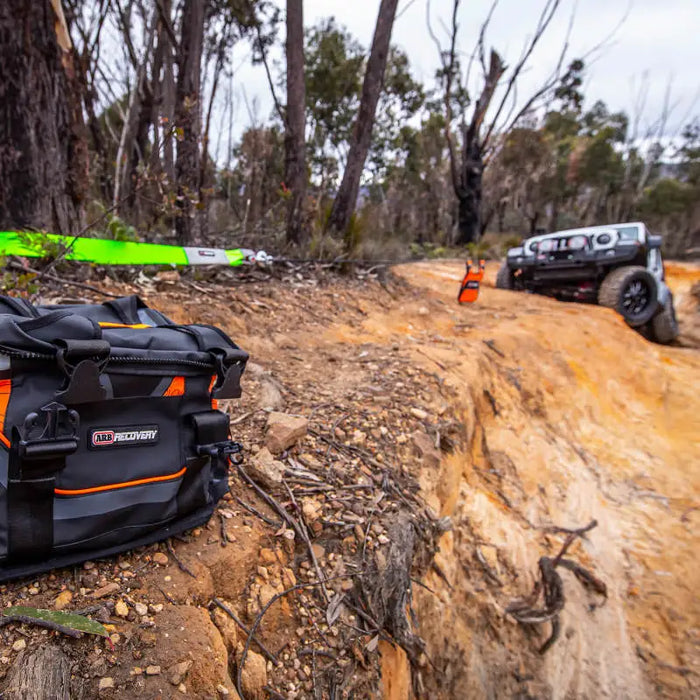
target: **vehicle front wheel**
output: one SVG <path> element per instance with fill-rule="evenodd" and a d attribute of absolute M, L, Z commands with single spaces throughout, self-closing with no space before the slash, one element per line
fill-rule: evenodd
<path fill-rule="evenodd" d="M 663 309 L 651 320 L 651 334 L 654 341 L 663 344 L 667 344 L 676 339 L 679 333 L 679 328 L 675 313 L 672 294 L 669 294 L 664 304 Z"/>
<path fill-rule="evenodd" d="M 498 289 L 513 290 L 515 287 L 513 272 L 506 262 L 504 262 L 499 269 L 496 278 L 496 286 Z"/>
<path fill-rule="evenodd" d="M 639 327 L 650 321 L 657 308 L 657 286 L 655 278 L 642 266 L 624 266 L 616 269 L 609 273 L 602 283 L 598 295 L 599 304 L 616 310 L 631 327 Z"/>

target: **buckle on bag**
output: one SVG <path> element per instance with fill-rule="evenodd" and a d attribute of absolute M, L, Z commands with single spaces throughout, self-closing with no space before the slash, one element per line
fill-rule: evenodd
<path fill-rule="evenodd" d="M 57 363 L 62 372 L 68 377 L 68 384 L 65 389 L 58 391 L 55 395 L 58 400 L 67 403 L 82 403 L 105 400 L 106 396 L 106 390 L 100 383 L 100 375 L 108 362 L 110 351 L 109 343 L 101 340 L 82 341 L 62 340 L 56 356 Z"/>
<path fill-rule="evenodd" d="M 241 463 L 242 455 L 242 445 L 232 440 L 227 440 L 219 442 L 196 446 L 196 451 L 198 455 L 202 456 L 206 455 L 215 458 L 223 459 L 226 461 L 230 461 L 235 464 Z"/>
<path fill-rule="evenodd" d="M 23 426 L 18 431 L 20 439 L 17 444 L 18 454 L 22 459 L 31 461 L 35 460 L 50 459 L 71 454 L 78 449 L 78 440 L 79 417 L 78 413 L 57 402 L 52 402 L 42 407 L 39 412 L 32 412 L 26 416 Z"/>
<path fill-rule="evenodd" d="M 244 370 L 246 362 L 248 358 L 248 354 L 241 350 L 230 350 L 226 351 L 219 349 L 213 349 L 209 351 L 213 357 L 216 366 L 217 380 L 215 385 L 212 390 L 211 395 L 213 399 L 232 399 L 241 397 L 240 379 Z"/>

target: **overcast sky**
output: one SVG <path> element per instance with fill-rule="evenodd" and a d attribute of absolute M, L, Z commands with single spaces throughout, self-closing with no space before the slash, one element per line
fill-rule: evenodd
<path fill-rule="evenodd" d="M 525 96 L 550 72 L 559 55 L 574 7 L 576 12 L 569 54 L 571 58 L 584 54 L 612 32 L 626 16 L 607 48 L 589 68 L 585 85 L 587 105 L 601 98 L 614 110 L 633 110 L 635 87 L 646 70 L 649 75 L 649 91 L 644 118 L 646 124 L 655 121 L 661 112 L 668 80 L 672 79 L 672 103 L 676 106 L 671 116 L 669 130 L 674 131 L 686 116 L 700 113 L 700 0 L 562 0 L 562 6 L 529 64 L 530 69 L 520 82 L 519 95 Z M 438 53 L 426 30 L 426 0 L 400 0 L 392 41 L 408 54 L 414 75 L 428 86 L 431 82 L 438 64 Z M 487 46 L 496 47 L 510 65 L 517 60 L 524 44 L 536 25 L 544 0 L 500 0 L 486 36 Z M 312 26 L 324 17 L 333 16 L 367 47 L 371 41 L 380 0 L 304 0 L 305 25 Z M 244 57 L 250 49 L 238 49 L 239 68 L 235 80 L 239 87 L 235 121 L 242 127 L 250 124 L 249 111 L 242 99 L 243 87 L 249 103 L 262 121 L 269 115 L 272 104 L 263 70 L 250 66 Z M 491 0 L 463 0 L 460 7 L 458 49 L 466 58 L 471 54 L 481 24 L 491 4 Z M 447 38 L 444 28 L 450 20 L 452 0 L 431 0 L 431 13 L 434 30 L 443 38 Z M 285 0 L 274 0 L 284 10 Z"/>

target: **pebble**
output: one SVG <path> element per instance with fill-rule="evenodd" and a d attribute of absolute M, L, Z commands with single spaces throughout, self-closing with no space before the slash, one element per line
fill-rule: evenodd
<path fill-rule="evenodd" d="M 114 688 L 114 679 L 111 677 L 102 677 L 99 682 L 99 690 L 102 690 Z"/>
<path fill-rule="evenodd" d="M 86 561 L 83 565 L 83 569 L 86 570 L 91 570 L 91 569 L 95 568 L 96 564 L 94 562 L 90 561 Z"/>
<path fill-rule="evenodd" d="M 229 695 L 229 691 L 224 685 L 220 684 L 217 685 L 217 690 L 219 694 L 223 696 L 227 696 Z"/>
<path fill-rule="evenodd" d="M 164 606 L 161 602 L 157 604 L 149 604 L 149 608 L 152 613 L 159 613 L 163 611 Z"/>
<path fill-rule="evenodd" d="M 115 607 L 115 614 L 120 617 L 125 618 L 129 615 L 129 609 L 127 605 L 124 601 L 120 599 L 116 602 Z"/>
<path fill-rule="evenodd" d="M 386 535 L 382 534 L 380 534 L 377 538 L 380 544 L 386 544 L 390 542 L 390 540 Z"/>
<path fill-rule="evenodd" d="M 153 561 L 158 564 L 164 566 L 169 563 L 169 559 L 167 555 L 161 552 L 157 552 L 157 553 L 153 555 Z"/>
<path fill-rule="evenodd" d="M 54 608 L 57 610 L 62 610 L 68 606 L 71 602 L 73 598 L 72 592 L 68 590 L 65 590 L 58 594 L 58 595 L 54 601 Z"/>
<path fill-rule="evenodd" d="M 187 694 L 187 689 L 183 682 L 178 687 L 178 691 L 183 694 Z"/>
<path fill-rule="evenodd" d="M 410 409 L 411 416 L 412 415 L 419 420 L 426 420 L 429 414 L 425 410 L 418 408 L 414 407 Z"/>
<path fill-rule="evenodd" d="M 36 587 L 31 587 L 28 589 L 28 593 L 33 596 L 37 595 L 39 593 L 39 589 Z"/>
<path fill-rule="evenodd" d="M 27 645 L 26 640 L 23 639 L 19 639 L 13 643 L 12 647 L 13 651 L 17 652 L 21 651 L 25 649 Z"/>
<path fill-rule="evenodd" d="M 146 667 L 146 675 L 151 676 L 160 675 L 161 673 L 161 667 L 159 666 L 151 665 Z"/>
<path fill-rule="evenodd" d="M 142 603 L 136 603 L 134 607 L 136 612 L 139 616 L 143 616 L 147 615 L 148 611 L 148 607 L 146 604 Z"/>

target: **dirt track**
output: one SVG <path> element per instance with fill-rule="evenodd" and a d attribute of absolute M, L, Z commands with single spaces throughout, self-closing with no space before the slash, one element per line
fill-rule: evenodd
<path fill-rule="evenodd" d="M 548 526 L 578 527 L 595 517 L 599 524 L 577 550 L 580 562 L 592 565 L 609 586 L 606 605 L 590 610 L 591 599 L 569 573 L 564 576 L 568 602 L 563 615 L 563 637 L 546 656 L 531 682 L 533 694 L 557 697 L 650 697 L 657 694 L 688 697 L 697 692 L 700 661 L 697 648 L 700 613 L 697 590 L 700 579 L 696 563 L 700 475 L 700 353 L 697 349 L 655 346 L 628 329 L 614 313 L 602 308 L 568 304 L 486 287 L 475 306 L 457 309 L 452 301 L 462 270 L 461 264 L 444 263 L 401 267 L 396 272 L 428 293 L 396 313 L 374 316 L 364 326 L 372 336 L 409 337 L 417 362 L 429 360 L 458 392 L 467 431 L 466 452 L 446 458 L 439 476 L 425 481 L 442 513 L 455 518 L 455 532 L 445 537 L 439 561 L 452 590 L 437 575 L 428 583 L 440 592 L 440 601 L 420 590 L 417 597 L 432 653 L 453 658 L 444 697 L 457 697 L 463 687 L 469 696 L 498 695 L 492 671 L 499 659 L 511 661 L 532 642 L 509 632 L 501 610 L 513 596 L 529 593 L 539 555 L 556 553 L 557 545 L 542 530 Z M 688 295 L 691 280 L 700 278 L 698 269 L 672 266 L 670 281 L 682 310 L 692 309 Z M 682 316 L 684 336 L 697 318 Z M 489 573 L 479 562 L 489 561 Z"/>
<path fill-rule="evenodd" d="M 386 493 L 362 459 L 344 459 L 343 444 L 421 483 L 421 494 L 438 516 L 450 515 L 454 529 L 442 536 L 435 566 L 414 589 L 413 602 L 426 651 L 411 679 L 404 653 L 380 642 L 383 697 L 406 700 L 412 684 L 427 697 L 696 697 L 700 683 L 698 575 L 696 563 L 700 475 L 700 350 L 696 347 L 663 347 L 648 343 L 608 310 L 495 290 L 491 265 L 478 304 L 460 307 L 455 300 L 463 263 L 435 262 L 396 267 L 399 283 L 317 280 L 294 275 L 233 286 L 192 282 L 169 272 L 137 288 L 101 280 L 106 290 L 138 294 L 176 320 L 222 325 L 253 357 L 242 400 L 231 404 L 234 435 L 244 441 L 249 460 L 264 440 L 263 394 L 275 394 L 281 410 L 309 417 L 315 430 L 336 439 L 340 452 L 310 434 L 289 455 L 325 470 L 347 471 L 373 488 L 344 507 L 338 494 L 316 499 L 327 521 L 362 520 Z M 184 697 L 170 678 L 172 665 L 192 661 L 183 685 L 190 697 L 216 697 L 222 686 L 234 697 L 235 662 L 245 637 L 214 614 L 212 597 L 225 598 L 249 626 L 271 593 L 309 573 L 304 546 L 290 550 L 280 533 L 229 499 L 209 525 L 172 544 L 178 559 L 197 576 L 184 572 L 162 544 L 112 560 L 1 587 L 2 601 L 51 606 L 60 591 L 72 591 L 71 609 L 87 608 L 105 586 L 118 585 L 103 601 L 116 639 L 114 653 L 89 641 L 61 641 L 73 660 L 79 697 L 96 697 L 98 679 L 109 676 L 115 684 L 100 697 Z M 536 651 L 549 634 L 548 623 L 527 631 L 503 613 L 507 604 L 531 591 L 540 555 L 555 555 L 565 538 L 551 527 L 579 527 L 594 518 L 600 524 L 570 550 L 570 557 L 595 572 L 608 586 L 608 601 L 585 591 L 568 571 L 563 573 L 566 599 L 560 639 L 544 656 Z M 314 697 L 314 684 L 295 654 L 313 643 L 314 632 L 296 599 L 273 606 L 259 632 L 267 647 L 280 654 L 280 668 L 268 667 L 267 683 L 286 697 Z M 697 267 L 670 267 L 685 343 L 694 345 L 700 317 L 689 287 L 700 278 Z M 326 552 L 321 565 L 329 575 L 365 542 L 350 530 L 324 524 L 313 536 Z M 362 697 L 376 671 L 367 635 L 347 652 L 346 681 Z M 414 449 L 415 435 L 428 435 L 443 451 L 439 465 Z M 0 672 L 17 657 L 11 646 L 23 635 L 7 630 L 0 651 Z M 235 481 L 231 494 L 274 517 L 248 488 Z M 46 642 L 40 631 L 25 629 L 30 649 Z M 119 599 L 130 605 L 126 619 L 113 614 Z M 134 614 L 136 602 L 150 605 L 146 618 Z M 147 666 L 162 667 L 162 675 L 147 675 Z M 387 549 L 375 540 L 367 549 Z"/>

